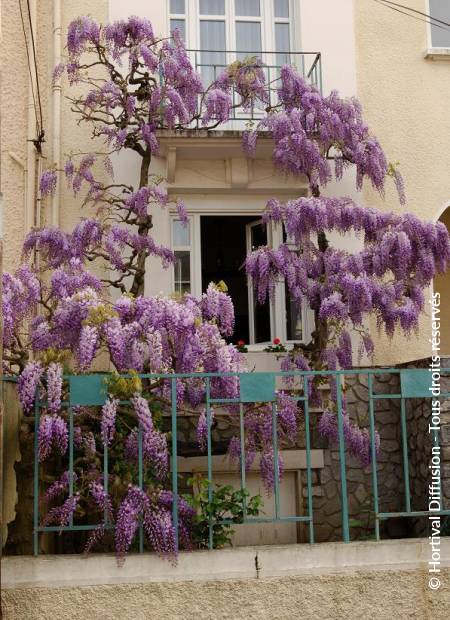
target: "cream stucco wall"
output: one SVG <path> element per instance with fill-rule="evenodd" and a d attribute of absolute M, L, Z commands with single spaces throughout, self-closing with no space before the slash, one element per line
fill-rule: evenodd
<path fill-rule="evenodd" d="M 19 589 L 2 593 L 5 620 L 43 620 L 65 618 L 76 620 L 99 617 L 103 620 L 146 620 L 151 617 L 160 620 L 183 620 L 190 617 L 205 620 L 240 620 L 244 619 L 273 620 L 342 620 L 359 620 L 363 618 L 381 620 L 399 618 L 447 620 L 449 612 L 449 590 L 434 592 L 424 587 L 425 574 L 420 570 L 372 573 L 362 571 L 354 574 L 275 578 L 269 579 L 198 583 L 188 581 L 179 583 L 101 586 L 52 589 Z M 446 571 L 443 577 L 448 580 L 450 572 Z"/>
<path fill-rule="evenodd" d="M 1 129 L 1 189 L 4 201 L 4 227 L 5 241 L 4 270 L 12 270 L 19 264 L 22 243 L 27 230 L 25 201 L 27 193 L 32 192 L 32 187 L 26 185 L 27 157 L 27 139 L 30 134 L 28 119 L 29 97 L 29 74 L 24 37 L 18 2 L 2 1 L 1 6 L 1 111 L 0 115 Z M 35 38 L 40 94 L 45 140 L 42 146 L 42 168 L 50 167 L 55 162 L 55 155 L 52 151 L 53 125 L 52 76 L 54 62 L 53 51 L 53 0 L 38 0 L 36 13 Z M 62 80 L 62 105 L 60 121 L 61 131 L 60 158 L 73 152 L 92 149 L 88 127 L 77 126 L 66 97 L 69 93 L 67 81 Z M 61 11 L 63 39 L 70 21 L 80 15 L 89 14 L 103 22 L 107 22 L 107 0 L 64 0 L 61 4 Z M 62 182 L 60 206 L 60 224 L 66 229 L 72 227 L 80 217 L 80 200 L 74 198 Z M 36 200 L 36 209 L 41 209 L 40 224 L 50 222 L 50 199 L 44 199 L 39 206 Z M 25 3 L 23 7 L 26 34 L 29 39 L 28 16 Z M 33 119 L 31 130 L 33 133 L 35 123 Z M 73 95 L 76 89 L 71 89 L 69 94 Z M 37 174 L 34 183 L 37 188 Z M 35 69 L 32 61 L 31 70 Z"/>
<path fill-rule="evenodd" d="M 0 129 L 1 151 L 1 190 L 4 202 L 4 269 L 9 270 L 17 266 L 20 259 L 21 246 L 25 232 L 25 197 L 27 161 L 28 107 L 29 78 L 25 44 L 18 3 L 2 1 L 1 6 L 1 51 L 0 74 L 1 88 Z M 52 135 L 49 125 L 48 92 L 48 48 L 51 35 L 51 1 L 43 0 L 40 4 L 39 16 L 37 22 L 38 29 L 37 40 L 37 57 L 43 117 L 47 143 L 44 146 L 44 152 L 48 152 L 48 141 Z M 25 12 L 24 19 L 28 19 Z"/>
<path fill-rule="evenodd" d="M 447 620 L 450 608 L 449 569 L 447 538 L 442 540 L 441 587 L 435 592 L 428 587 L 427 563 L 429 558 L 429 547 L 427 539 L 375 541 L 307 545 L 252 546 L 230 549 L 181 553 L 176 567 L 152 554 L 129 555 L 123 567 L 118 567 L 114 557 L 100 554 L 83 559 L 77 556 L 5 557 L 2 568 L 3 586 L 2 596 L 5 620 L 85 619 L 119 620 L 156 618 L 160 620 L 179 620 L 192 617 L 206 620 L 237 619 L 285 620 L 301 618 L 307 620 L 357 620 L 364 619 L 389 620 L 400 618 Z"/>
<path fill-rule="evenodd" d="M 392 183 L 388 183 L 385 201 L 367 186 L 364 192 L 365 203 L 384 209 L 413 212 L 421 217 L 437 221 L 444 206 L 450 199 L 450 62 L 426 60 L 423 55 L 428 46 L 426 24 L 390 10 L 370 0 L 355 0 L 355 22 L 358 95 L 362 103 L 368 123 L 381 142 L 391 161 L 398 161 L 405 181 L 408 201 L 406 207 L 400 207 Z M 389 364 L 429 356 L 429 316 L 423 316 L 418 334 L 409 339 L 397 335 L 392 341 L 382 337 L 377 342 L 377 363 Z M 426 0 L 410 0 L 407 5 L 420 11 L 427 11 Z"/>

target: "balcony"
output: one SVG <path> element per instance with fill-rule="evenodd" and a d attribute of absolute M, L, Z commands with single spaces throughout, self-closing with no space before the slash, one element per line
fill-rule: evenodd
<path fill-rule="evenodd" d="M 237 60 L 243 60 L 247 58 L 254 58 L 261 61 L 266 83 L 269 87 L 270 106 L 275 106 L 278 102 L 278 96 L 277 92 L 281 67 L 287 64 L 294 66 L 306 81 L 317 88 L 322 92 L 322 77 L 321 52 L 295 52 L 283 53 L 266 51 L 253 53 L 234 50 L 205 50 L 191 49 L 187 50 L 193 65 L 202 78 L 205 88 L 216 80 L 224 69 Z M 232 98 L 234 109 L 230 121 L 245 121 L 258 120 L 262 116 L 265 106 L 261 105 L 245 111 L 240 105 L 240 95 L 233 89 Z M 233 129 L 244 128 L 244 123 L 238 124 L 226 128 Z M 219 129 L 225 129 L 222 125 Z"/>
<path fill-rule="evenodd" d="M 256 177 L 252 165 L 244 155 L 242 145 L 242 133 L 252 121 L 256 122 L 263 117 L 266 104 L 257 101 L 254 107 L 245 109 L 240 105 L 240 96 L 233 88 L 232 97 L 234 106 L 229 122 L 218 124 L 212 131 L 202 128 L 201 118 L 188 129 L 182 131 L 162 130 L 157 132 L 160 148 L 160 155 L 167 161 L 165 174 L 169 190 L 175 193 L 204 193 L 206 183 L 209 192 L 242 192 L 243 187 L 248 193 L 264 192 L 265 188 L 280 194 L 306 195 L 308 191 L 308 179 L 287 179 L 281 175 L 277 175 L 270 164 L 273 151 L 273 143 L 267 132 L 260 131 L 255 158 L 264 180 Z M 280 68 L 285 64 L 294 65 L 299 73 L 311 84 L 322 90 L 321 52 L 303 52 L 284 54 L 264 52 L 260 56 L 269 90 L 270 105 L 277 106 Z M 218 77 L 223 69 L 237 59 L 248 57 L 248 53 L 229 51 L 188 50 L 192 64 L 200 74 L 206 87 Z M 211 175 L 203 176 L 202 171 L 211 165 L 216 167 Z"/>

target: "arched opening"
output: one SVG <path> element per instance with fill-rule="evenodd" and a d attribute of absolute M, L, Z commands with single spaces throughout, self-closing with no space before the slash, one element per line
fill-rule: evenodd
<path fill-rule="evenodd" d="M 450 307 L 450 269 L 444 274 L 440 274 L 435 277 L 434 284 L 434 291 L 440 292 L 440 307 L 441 331 L 440 354 L 443 355 L 450 355 L 450 313 L 448 310 Z M 449 231 L 450 233 L 450 205 L 449 205 L 438 220 L 444 223 Z"/>

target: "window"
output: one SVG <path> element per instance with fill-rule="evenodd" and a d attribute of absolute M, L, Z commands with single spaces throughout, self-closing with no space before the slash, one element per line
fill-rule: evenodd
<path fill-rule="evenodd" d="M 186 5 L 185 7 L 186 0 L 170 0 L 170 30 L 171 34 L 176 29 L 180 31 L 182 39 L 186 42 Z"/>
<path fill-rule="evenodd" d="M 290 54 L 293 39 L 292 28 L 292 9 L 291 0 L 169 0 L 169 26 L 171 31 L 178 27 L 185 38 L 187 48 L 193 50 L 201 50 L 197 62 L 205 84 L 213 81 L 223 67 L 237 59 L 242 59 L 250 55 L 261 55 L 264 62 L 269 66 L 280 66 L 292 61 Z"/>
<path fill-rule="evenodd" d="M 433 24 L 430 26 L 431 32 L 431 43 L 432 47 L 446 47 L 450 48 L 450 27 L 447 27 L 442 24 L 438 25 Z M 429 12 L 431 17 L 445 22 L 450 23 L 450 0 L 429 0 Z"/>
<path fill-rule="evenodd" d="M 191 292 L 191 272 L 192 274 L 191 263 L 192 256 L 191 247 L 191 241 L 190 222 L 186 225 L 178 219 L 172 219 L 172 247 L 175 255 L 174 274 L 174 282 L 173 288 L 175 293 L 182 295 Z"/>
<path fill-rule="evenodd" d="M 289 0 L 274 0 L 275 10 L 275 51 L 277 52 L 276 59 L 276 65 L 279 66 L 290 63 L 290 57 L 289 53 L 291 49 L 290 44 L 290 24 L 289 20 L 290 16 L 289 11 Z"/>
<path fill-rule="evenodd" d="M 245 257 L 250 251 L 268 243 L 277 247 L 283 238 L 281 227 L 263 224 L 260 212 L 252 209 L 245 215 L 234 209 L 228 211 L 218 204 L 216 209 L 211 207 L 211 200 L 203 206 L 197 202 L 189 218 L 189 226 L 185 228 L 175 214 L 172 220 L 172 246 L 176 259 L 173 271 L 173 291 L 180 295 L 189 292 L 199 298 L 211 282 L 225 281 L 234 304 L 235 314 L 235 328 L 232 341 L 243 340 L 257 350 L 263 349 L 276 337 L 287 343 L 308 342 L 313 328 L 313 313 L 305 304 L 299 305 L 291 300 L 284 283 L 280 281 L 276 287 L 274 298 L 262 304 L 258 303 L 251 282 L 243 268 Z"/>
<path fill-rule="evenodd" d="M 237 57 L 243 60 L 246 56 L 253 55 L 260 55 L 262 51 L 262 23 L 260 5 L 260 0 L 235 0 L 235 30 Z"/>

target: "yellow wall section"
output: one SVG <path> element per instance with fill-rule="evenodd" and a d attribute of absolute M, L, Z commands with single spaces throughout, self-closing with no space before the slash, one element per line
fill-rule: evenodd
<path fill-rule="evenodd" d="M 450 132 L 450 62 L 426 60 L 423 53 L 429 47 L 426 24 L 393 11 L 370 0 L 354 0 L 358 96 L 362 102 L 365 118 L 391 161 L 398 161 L 405 181 L 408 202 L 405 208 L 400 206 L 392 183 L 387 184 L 385 200 L 368 186 L 364 190 L 364 204 L 399 212 L 412 212 L 423 218 L 436 221 L 450 198 L 450 152 L 448 148 Z M 409 339 L 397 334 L 392 340 L 376 335 L 375 324 L 372 329 L 376 338 L 376 364 L 392 364 L 429 356 L 430 319 L 427 306 L 427 314 L 422 316 L 418 333 Z M 409 0 L 408 6 L 419 11 L 427 11 L 425 0 Z M 425 292 L 427 302 L 430 293 Z"/>

